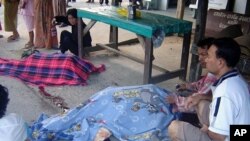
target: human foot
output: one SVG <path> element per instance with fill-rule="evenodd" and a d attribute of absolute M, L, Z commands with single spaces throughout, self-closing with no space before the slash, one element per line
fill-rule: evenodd
<path fill-rule="evenodd" d="M 20 37 L 19 35 L 12 35 L 7 38 L 7 42 L 17 41 Z"/>

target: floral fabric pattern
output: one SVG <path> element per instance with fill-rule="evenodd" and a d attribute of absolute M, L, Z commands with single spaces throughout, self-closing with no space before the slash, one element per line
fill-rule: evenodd
<path fill-rule="evenodd" d="M 91 141 L 95 140 L 97 136 L 106 136 L 110 133 L 119 140 L 136 141 L 168 141 L 167 131 L 167 127 L 174 118 L 174 116 L 170 111 L 170 105 L 166 103 L 164 99 L 170 92 L 169 92 L 154 85 L 143 85 L 141 86 L 117 87 L 109 87 L 97 93 L 88 100 L 77 107 L 66 112 L 49 117 L 43 114 L 31 127 L 32 135 L 32 140 L 43 141 L 67 140 L 80 141 Z M 99 133 L 100 130 L 107 129 L 109 132 L 101 132 L 101 135 Z"/>

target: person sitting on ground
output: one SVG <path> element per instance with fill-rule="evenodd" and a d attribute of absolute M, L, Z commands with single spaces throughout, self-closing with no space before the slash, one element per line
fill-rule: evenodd
<path fill-rule="evenodd" d="M 192 107 L 196 106 L 200 100 L 204 99 L 211 100 L 212 96 L 211 93 L 210 88 L 215 81 L 216 81 L 216 77 L 212 74 L 211 73 L 207 73 L 207 74 L 197 81 L 192 83 L 187 83 L 176 85 L 178 86 L 177 88 L 178 94 L 168 95 L 170 96 L 166 97 L 167 102 L 173 104 L 173 112 L 178 112 L 176 111 L 183 112 L 194 112 L 194 110 Z M 206 64 L 205 60 L 207 56 L 207 51 L 214 39 L 215 38 L 208 38 L 201 40 L 197 43 L 198 49 L 198 51 L 199 61 L 202 68 L 206 68 Z M 177 95 L 179 94 L 185 94 L 183 95 Z"/>
<path fill-rule="evenodd" d="M 78 55 L 78 38 L 77 13 L 77 9 L 73 8 L 67 11 L 67 16 L 57 16 L 54 18 L 55 22 L 62 22 L 68 25 L 71 25 L 72 29 L 72 33 L 68 32 L 70 31 L 65 30 L 61 32 L 60 41 L 60 45 L 59 47 L 61 51 L 63 54 L 68 50 L 72 53 L 76 55 Z M 91 44 L 92 41 L 91 36 L 89 31 L 88 30 L 87 34 L 82 37 L 83 42 L 83 47 L 89 47 L 93 46 Z M 86 25 L 83 21 L 81 22 L 83 29 L 87 26 Z"/>
<path fill-rule="evenodd" d="M 22 117 L 21 117 L 18 115 L 13 113 L 6 115 L 5 114 L 9 100 L 8 95 L 8 89 L 0 84 L 0 140 L 4 139 L 4 141 L 23 141 L 27 140 L 27 130 L 25 122 Z"/>
<path fill-rule="evenodd" d="M 236 69 L 234 69 L 240 58 L 240 52 L 241 54 L 240 46 L 231 38 L 219 38 L 214 40 L 212 44 L 208 50 L 208 56 L 206 59 L 206 67 L 209 72 L 216 76 L 217 80 L 213 85 L 211 89 L 212 90 L 213 98 L 211 103 L 207 101 L 200 101 L 200 103 L 206 103 L 205 105 L 206 109 L 210 109 L 209 115 L 201 115 L 205 118 L 209 117 L 208 121 L 208 125 L 202 122 L 202 129 L 198 128 L 188 123 L 180 121 L 175 120 L 171 122 L 168 128 L 169 137 L 174 141 L 230 141 L 230 125 L 250 125 L 250 95 L 248 90 L 248 86 L 246 82 Z"/>

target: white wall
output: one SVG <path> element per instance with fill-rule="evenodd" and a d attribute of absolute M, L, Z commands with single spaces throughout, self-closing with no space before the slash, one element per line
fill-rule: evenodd
<path fill-rule="evenodd" d="M 234 10 L 232 10 L 236 13 L 238 13 L 245 14 L 246 8 L 247 0 L 235 0 Z"/>

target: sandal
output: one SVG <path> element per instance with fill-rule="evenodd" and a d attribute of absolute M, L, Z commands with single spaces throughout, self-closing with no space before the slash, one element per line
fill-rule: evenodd
<path fill-rule="evenodd" d="M 18 36 L 20 35 L 12 35 L 7 38 L 7 42 L 17 41 L 20 37 Z"/>
<path fill-rule="evenodd" d="M 0 38 L 3 38 L 5 36 L 1 35 L 0 34 Z"/>
<path fill-rule="evenodd" d="M 24 49 L 28 49 L 34 47 L 34 44 L 29 42 L 25 44 Z"/>

